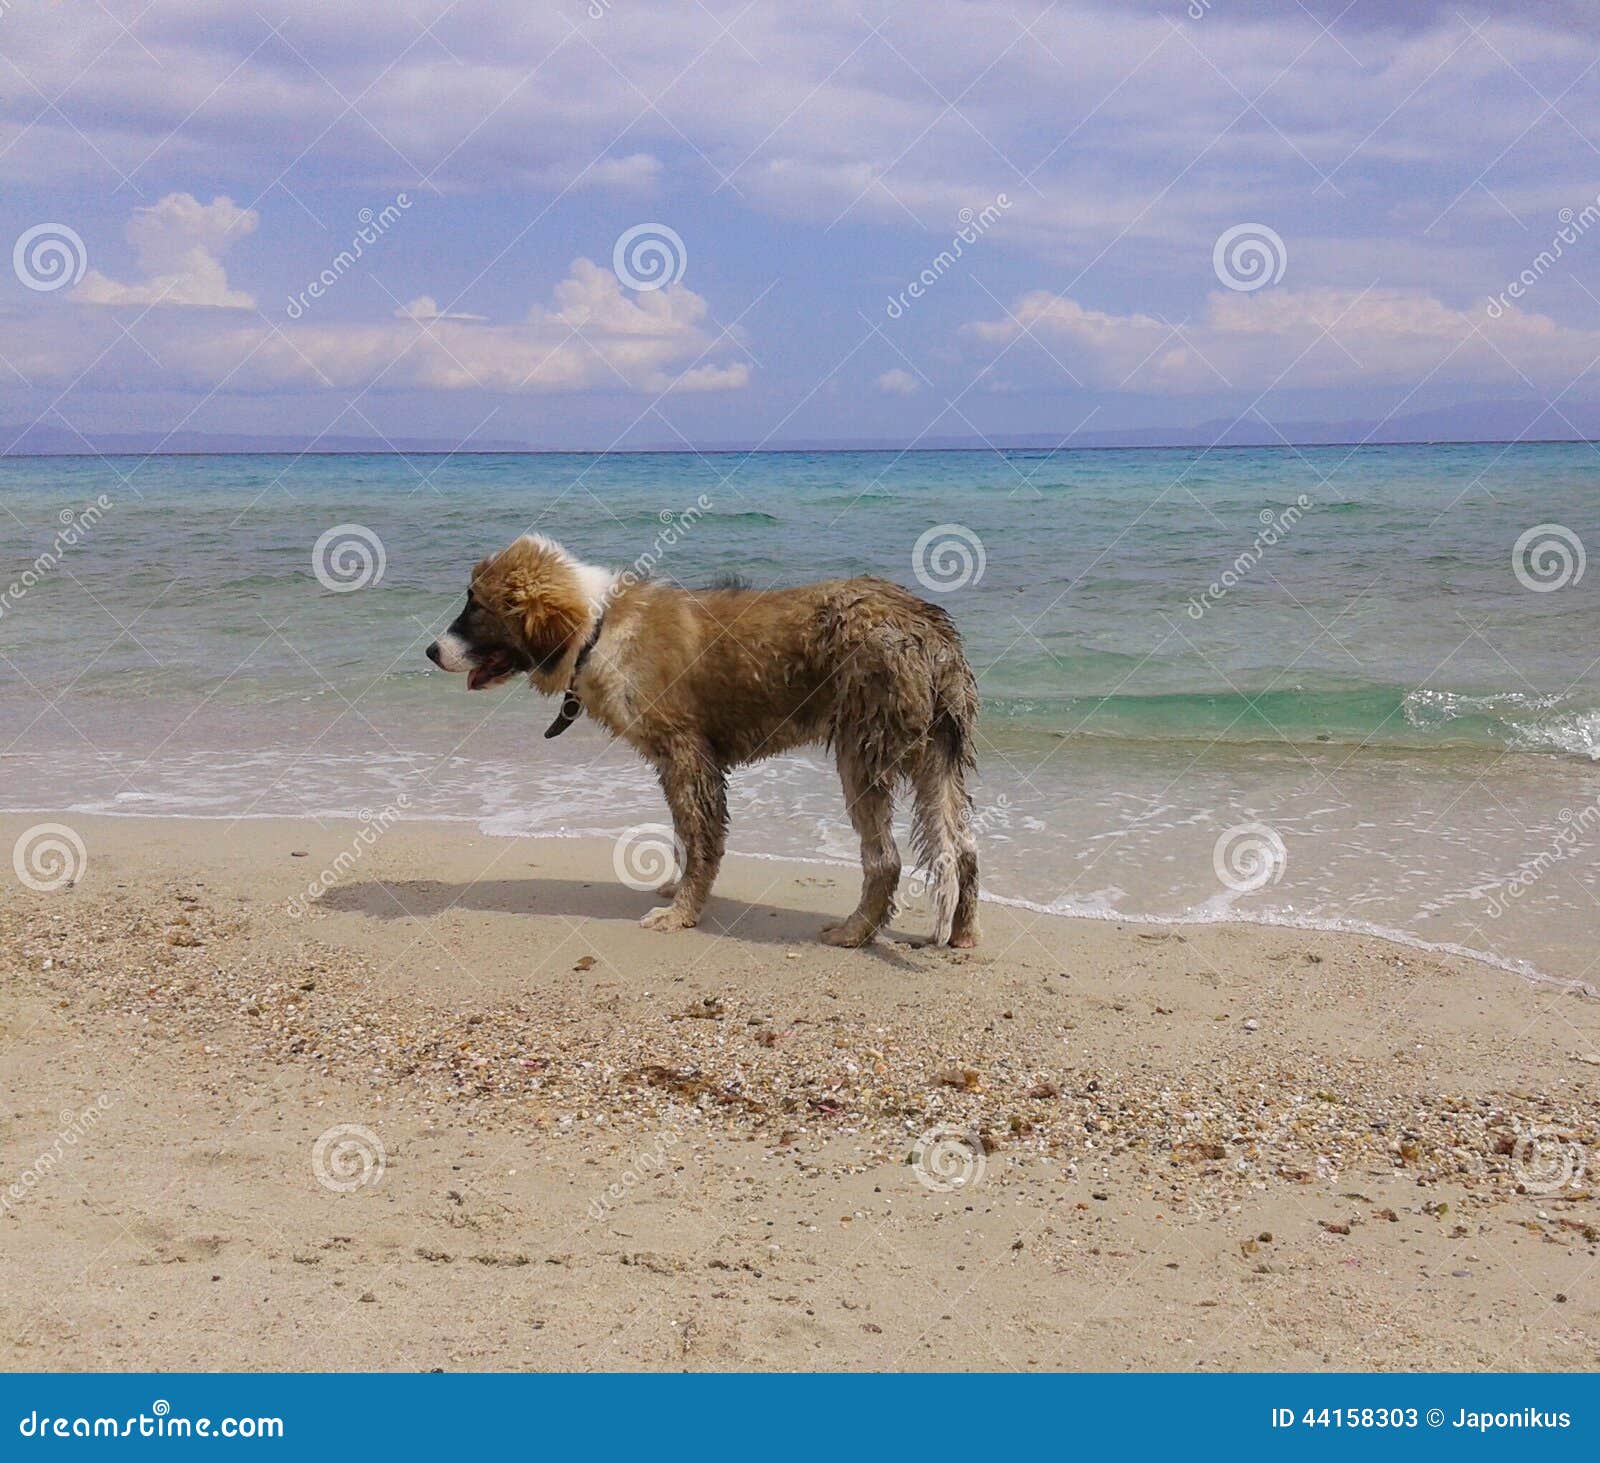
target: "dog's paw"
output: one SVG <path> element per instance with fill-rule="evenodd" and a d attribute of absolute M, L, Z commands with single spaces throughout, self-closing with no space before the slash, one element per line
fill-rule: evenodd
<path fill-rule="evenodd" d="M 642 927 L 653 930 L 670 932 L 694 927 L 697 922 L 695 918 L 683 913 L 674 905 L 667 905 L 653 909 L 641 918 L 640 923 Z"/>
<path fill-rule="evenodd" d="M 822 942 L 836 947 L 856 948 L 870 943 L 874 937 L 875 931 L 871 926 L 862 921 L 851 919 L 840 924 L 825 927 L 819 935 Z"/>

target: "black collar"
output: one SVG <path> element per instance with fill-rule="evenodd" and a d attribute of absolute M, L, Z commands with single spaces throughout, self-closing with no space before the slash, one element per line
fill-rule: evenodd
<path fill-rule="evenodd" d="M 560 735 L 581 715 L 583 707 L 574 690 L 577 680 L 600 637 L 605 616 L 602 610 L 577 656 L 568 686 L 563 696 L 562 704 L 554 720 L 543 735 L 547 739 Z"/>

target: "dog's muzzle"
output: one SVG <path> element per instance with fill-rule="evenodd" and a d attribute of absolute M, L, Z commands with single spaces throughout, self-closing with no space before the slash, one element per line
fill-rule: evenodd
<path fill-rule="evenodd" d="M 437 637 L 425 651 L 428 659 L 445 671 L 454 673 L 468 671 L 480 664 L 483 658 L 452 628 Z"/>
<path fill-rule="evenodd" d="M 474 691 L 501 684 L 515 674 L 517 665 L 513 657 L 499 650 L 480 652 L 465 646 L 459 637 L 450 631 L 428 646 L 425 653 L 429 660 L 447 672 L 466 672 L 468 689 Z"/>

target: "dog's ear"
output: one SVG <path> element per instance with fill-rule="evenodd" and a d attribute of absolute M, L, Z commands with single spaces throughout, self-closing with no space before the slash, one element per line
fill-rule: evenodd
<path fill-rule="evenodd" d="M 535 581 L 517 586 L 514 611 L 521 625 L 528 651 L 541 665 L 554 667 L 582 629 L 584 621 L 582 604 L 575 596 L 546 581 Z"/>
<path fill-rule="evenodd" d="M 474 584 L 480 598 L 522 642 L 521 648 L 533 663 L 536 677 L 553 675 L 568 650 L 587 624 L 589 611 L 580 580 L 564 553 L 543 541 L 524 535 L 475 571 Z"/>

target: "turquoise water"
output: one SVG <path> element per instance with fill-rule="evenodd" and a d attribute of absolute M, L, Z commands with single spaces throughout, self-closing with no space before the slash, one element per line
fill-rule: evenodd
<path fill-rule="evenodd" d="M 229 675 L 263 619 L 288 625 L 291 644 L 261 647 L 230 692 L 240 698 L 293 688 L 304 673 L 292 636 L 318 642 L 317 667 L 335 678 L 387 668 L 409 634 L 441 617 L 475 557 L 526 529 L 552 533 L 595 561 L 628 565 L 703 495 L 712 505 L 661 557 L 661 573 L 690 582 L 733 570 L 761 584 L 868 571 L 914 584 L 913 549 L 921 533 L 943 522 L 968 528 L 984 547 L 982 579 L 941 596 L 961 621 L 996 724 L 1120 737 L 1454 744 L 1600 754 L 1600 679 L 1592 645 L 1600 571 L 1557 593 L 1529 593 L 1513 575 L 1512 546 L 1525 528 L 1549 521 L 1595 537 L 1600 452 L 1583 444 L 1298 450 L 714 455 L 37 459 L 0 462 L 0 500 L 13 516 L 7 559 L 15 576 L 58 530 L 58 513 L 106 494 L 116 503 L 105 524 L 71 552 L 68 571 L 32 589 L 40 614 L 14 614 L 6 644 L 20 671 L 45 675 L 69 646 L 143 612 L 140 631 L 105 649 L 86 692 L 193 689 L 195 677 Z M 326 527 L 360 523 L 382 539 L 387 560 L 383 581 L 358 595 L 323 594 L 312 575 L 311 546 Z M 1311 505 L 1217 603 L 1205 594 L 1268 525 L 1303 496 Z M 402 659 L 380 694 L 421 671 Z"/>
<path fill-rule="evenodd" d="M 984 793 L 992 890 L 1042 907 L 1133 917 L 1241 917 L 1364 922 L 1576 976 L 1592 866 L 1584 810 L 1600 793 L 1600 568 L 1578 575 L 1579 545 L 1600 543 L 1600 451 L 1583 443 L 1269 450 L 584 456 L 51 458 L 0 460 L 0 508 L 9 526 L 0 571 L 0 768 L 5 806 L 235 815 L 352 812 L 414 792 L 413 809 L 515 833 L 610 831 L 661 813 L 647 774 L 588 733 L 546 747 L 537 736 L 548 709 L 524 690 L 469 698 L 423 661 L 421 649 L 453 612 L 472 561 L 525 530 L 550 533 L 590 560 L 625 567 L 644 555 L 687 584 L 732 571 L 762 585 L 865 572 L 925 586 L 960 623 L 984 691 Z M 734 842 L 750 851 L 847 859 L 851 846 L 826 767 L 796 757 L 740 776 Z M 1257 891 L 1218 887 L 1212 845 L 1229 826 L 1258 822 L 1277 830 L 1288 853 L 1282 876 Z M 336 593 L 313 572 L 318 538 L 344 524 L 382 548 L 382 578 Z M 1584 838 L 1514 909 L 1485 920 L 1494 890 L 1575 822 Z M 109 503 L 63 547 L 64 519 Z M 1543 524 L 1548 530 L 1517 560 L 1518 537 Z"/>

